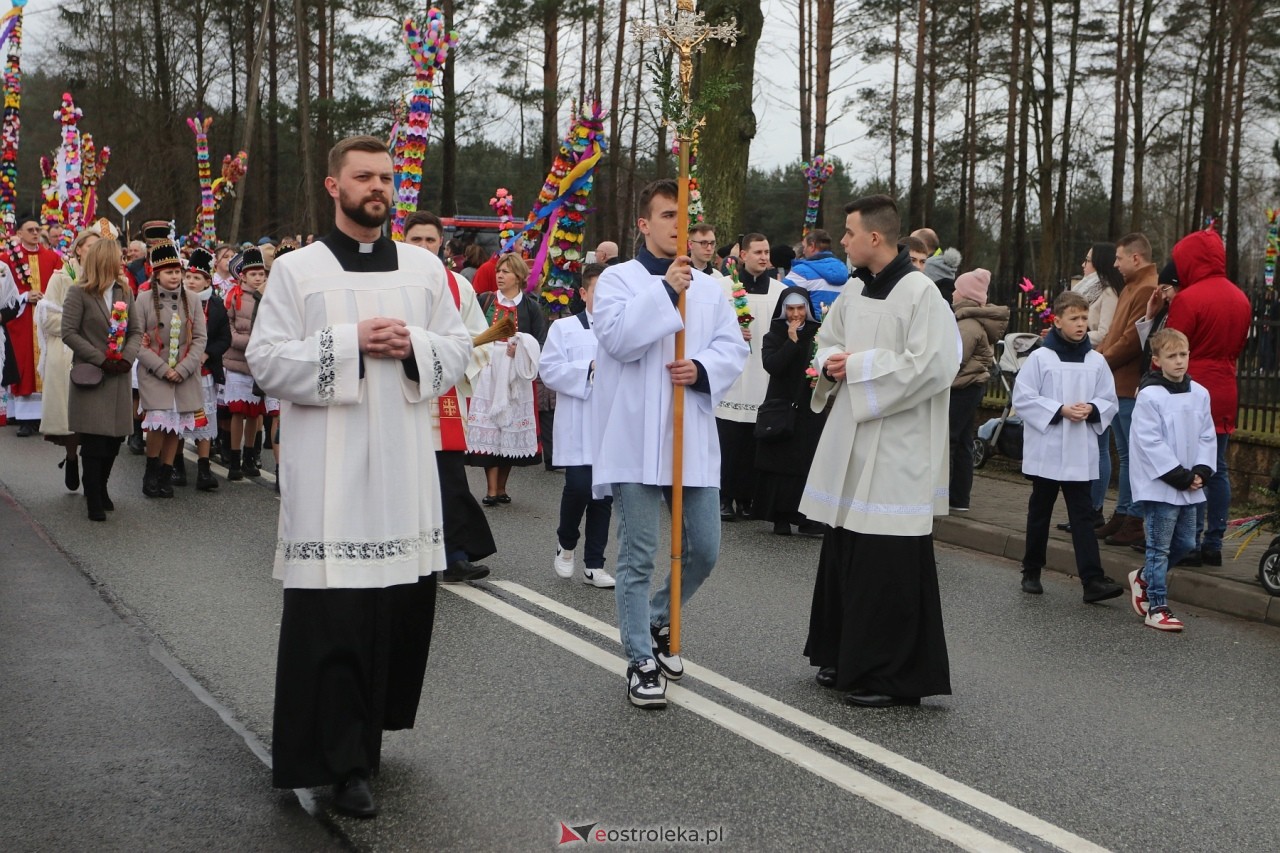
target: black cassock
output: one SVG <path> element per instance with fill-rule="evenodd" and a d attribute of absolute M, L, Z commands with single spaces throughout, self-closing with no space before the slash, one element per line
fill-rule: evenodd
<path fill-rule="evenodd" d="M 932 536 L 892 536 L 868 534 L 833 528 L 825 534 L 814 591 L 808 637 L 804 653 L 815 667 L 837 667 L 837 690 L 857 690 L 903 698 L 951 694 L 948 664 Z"/>

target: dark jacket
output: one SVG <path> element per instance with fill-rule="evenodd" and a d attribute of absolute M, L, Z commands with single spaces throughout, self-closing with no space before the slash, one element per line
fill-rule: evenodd
<path fill-rule="evenodd" d="M 1132 278 L 1127 278 L 1106 337 L 1097 348 L 1098 352 L 1105 357 L 1112 372 L 1118 398 L 1136 399 L 1139 381 L 1145 373 L 1148 365 L 1143 362 L 1143 349 L 1135 323 L 1145 316 L 1147 302 L 1157 285 L 1158 273 L 1153 262 L 1142 268 Z"/>
<path fill-rule="evenodd" d="M 798 341 L 791 341 L 782 309 L 787 296 L 792 293 L 804 296 L 808 305 L 808 292 L 804 287 L 792 286 L 783 291 L 778 300 L 769 329 L 763 339 L 761 353 L 763 366 L 770 377 L 765 400 L 783 399 L 796 404 L 795 431 L 790 438 L 767 444 L 767 452 L 757 453 L 756 467 L 767 472 L 793 475 L 806 473 L 814 455 L 826 415 L 812 412 L 809 405 L 812 392 L 806 370 L 810 365 L 814 340 L 820 327 L 809 312 L 810 319 L 797 331 Z"/>
<path fill-rule="evenodd" d="M 206 359 L 203 367 L 213 376 L 214 383 L 225 383 L 225 374 L 222 357 L 231 345 L 231 331 L 226 308 L 215 292 L 204 305 L 206 316 L 207 339 L 205 350 Z"/>
<path fill-rule="evenodd" d="M 1252 319 L 1252 308 L 1246 295 L 1226 277 L 1226 255 L 1222 239 L 1215 231 L 1199 231 L 1186 236 L 1175 245 L 1172 254 L 1182 286 L 1168 307 L 1167 326 L 1183 332 L 1189 340 L 1190 358 L 1188 371 L 1209 393 L 1215 430 L 1219 434 L 1230 434 L 1235 431 L 1238 406 L 1237 363 L 1245 345 Z"/>

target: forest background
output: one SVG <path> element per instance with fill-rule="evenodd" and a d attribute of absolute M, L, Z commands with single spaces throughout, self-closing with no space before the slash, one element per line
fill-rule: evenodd
<path fill-rule="evenodd" d="M 1077 272 L 1088 244 L 1140 229 L 1151 235 L 1160 257 L 1184 234 L 1218 217 L 1233 277 L 1260 276 L 1269 208 L 1280 206 L 1280 0 L 700 0 L 709 23 L 736 18 L 742 33 L 735 48 L 711 47 L 700 59 L 695 83 L 728 73 L 739 87 L 708 119 L 700 144 L 700 176 L 708 215 L 723 241 L 745 231 L 761 230 L 775 243 L 798 241 L 807 197 L 800 164 L 821 152 L 840 164 L 824 196 L 823 218 L 838 234 L 845 200 L 868 191 L 886 191 L 899 199 L 910 227 L 930 226 L 965 255 L 964 268 L 987 266 L 1005 283 L 1025 274 L 1051 285 Z M 322 232 L 332 224 L 331 204 L 320 188 L 324 154 L 333 141 L 355 132 L 387 136 L 413 75 L 398 29 L 406 14 L 425 21 L 425 6 L 384 0 L 71 0 L 27 5 L 19 206 L 38 199 L 38 157 L 57 146 L 59 125 L 51 118 L 65 90 L 85 112 L 81 127 L 113 150 L 102 192 L 127 182 L 144 202 L 130 218 L 175 218 L 181 232 L 191 227 L 199 201 L 193 139 L 185 119 L 199 112 L 214 118 L 209 137 L 215 168 L 224 153 L 250 152 L 237 239 Z M 499 185 L 514 193 L 520 218 L 535 198 L 575 105 L 597 95 L 607 108 L 608 153 L 598 167 L 587 241 L 634 242 L 634 200 L 644 182 L 675 171 L 652 77 L 662 62 L 655 45 L 638 43 L 631 25 L 668 14 L 667 4 L 650 0 L 450 0 L 439 4 L 462 38 L 438 87 L 420 206 L 446 214 L 490 214 L 487 202 Z M 219 212 L 219 235 L 231 237 L 232 203 Z"/>

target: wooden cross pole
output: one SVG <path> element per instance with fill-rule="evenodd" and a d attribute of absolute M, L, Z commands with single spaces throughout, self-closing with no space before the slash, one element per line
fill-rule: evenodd
<path fill-rule="evenodd" d="M 694 11 L 694 0 L 677 0 L 675 15 L 665 22 L 657 25 L 641 23 L 635 27 L 640 39 L 661 39 L 679 61 L 679 103 L 663 104 L 667 123 L 674 129 L 678 145 L 678 218 L 677 255 L 688 253 L 689 225 L 690 163 L 694 134 L 704 121 L 695 112 L 692 94 L 693 54 L 704 51 L 707 40 L 714 39 L 736 44 L 737 32 L 736 19 L 724 24 L 710 25 L 704 22 L 704 13 Z M 674 655 L 680 652 L 681 622 L 681 580 L 683 537 L 683 471 L 685 388 L 681 384 L 673 387 L 673 425 L 671 519 L 670 650 Z M 675 334 L 675 361 L 685 359 L 685 333 L 683 328 L 686 306 L 686 296 L 683 290 L 678 297 L 677 307 L 682 321 L 682 329 Z"/>

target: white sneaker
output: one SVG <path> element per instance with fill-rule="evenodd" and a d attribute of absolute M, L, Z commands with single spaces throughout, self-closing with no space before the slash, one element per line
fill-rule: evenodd
<path fill-rule="evenodd" d="M 558 576 L 565 579 L 571 578 L 575 570 L 574 550 L 566 550 L 557 545 L 556 554 L 553 565 L 553 569 Z"/>
<path fill-rule="evenodd" d="M 659 666 L 664 676 L 671 681 L 677 681 L 681 679 L 684 673 L 682 661 L 678 654 L 673 654 L 670 649 L 670 625 L 658 627 L 651 625 L 651 633 L 653 649 Z"/>
<path fill-rule="evenodd" d="M 1165 607 L 1160 607 L 1149 610 L 1145 617 L 1145 625 L 1166 632 L 1181 632 L 1184 628 L 1184 624 Z"/>
<path fill-rule="evenodd" d="M 628 696 L 631 704 L 644 708 L 662 708 L 666 707 L 665 687 L 657 663 L 652 659 L 647 659 L 638 664 L 632 664 L 628 669 Z"/>
<path fill-rule="evenodd" d="M 599 588 L 606 589 L 615 587 L 615 579 L 608 573 L 602 569 L 597 569 L 593 570 L 587 569 L 584 572 L 584 583 Z"/>
<path fill-rule="evenodd" d="M 1128 578 L 1130 585 L 1130 602 L 1135 613 L 1142 618 L 1146 617 L 1148 610 L 1147 584 L 1142 578 L 1139 570 L 1130 571 Z"/>

